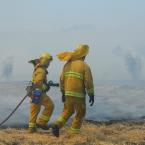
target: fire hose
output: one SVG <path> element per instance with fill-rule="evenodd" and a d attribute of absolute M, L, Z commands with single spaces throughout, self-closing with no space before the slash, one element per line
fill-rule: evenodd
<path fill-rule="evenodd" d="M 27 91 L 27 93 L 18 104 L 10 114 L 1 122 L 0 123 L 0 128 L 6 121 L 10 120 L 9 119 L 16 111 L 24 101 L 29 95 L 30 97 L 30 93 L 33 89 L 32 85 L 29 84 L 32 82 L 30 82 L 26 89 Z M 53 81 L 49 81 L 48 84 L 49 88 L 50 87 L 52 86 L 53 87 L 57 87 L 60 85 L 57 83 L 53 83 Z"/>

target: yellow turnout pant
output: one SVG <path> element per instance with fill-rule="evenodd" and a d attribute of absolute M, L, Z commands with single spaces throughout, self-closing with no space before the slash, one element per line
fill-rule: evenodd
<path fill-rule="evenodd" d="M 83 121 L 84 115 L 85 117 L 86 109 L 85 98 L 79 98 L 70 96 L 66 96 L 66 100 L 64 104 L 64 108 L 63 111 L 59 117 L 55 120 L 54 124 L 59 126 L 60 127 L 64 126 L 64 125 L 71 116 L 75 113 L 75 115 L 71 124 L 70 131 L 73 133 L 79 133 L 80 131 L 81 126 Z"/>
<path fill-rule="evenodd" d="M 46 125 L 50 118 L 54 109 L 54 105 L 52 101 L 49 96 L 48 97 L 46 93 L 43 93 L 41 97 L 41 101 L 40 104 L 37 104 L 31 103 L 30 110 L 29 124 L 29 128 L 34 128 L 36 127 L 36 123 L 43 126 Z M 44 109 L 38 119 L 37 118 L 38 115 L 40 111 L 41 107 L 41 105 L 44 106 Z"/>

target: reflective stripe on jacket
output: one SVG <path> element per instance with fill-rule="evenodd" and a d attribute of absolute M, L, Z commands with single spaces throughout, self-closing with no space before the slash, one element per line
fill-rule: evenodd
<path fill-rule="evenodd" d="M 70 96 L 81 97 L 79 98 L 85 97 L 86 92 L 87 90 L 87 94 L 90 96 L 94 95 L 94 88 L 92 74 L 90 68 L 83 60 L 79 59 L 80 60 L 75 60 L 67 62 L 64 67 L 60 78 L 60 84 L 61 90 L 65 92 L 65 96 Z"/>

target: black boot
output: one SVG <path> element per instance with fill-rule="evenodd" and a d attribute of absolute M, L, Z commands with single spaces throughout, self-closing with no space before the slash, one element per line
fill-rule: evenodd
<path fill-rule="evenodd" d="M 45 126 L 42 125 L 36 124 L 37 127 L 42 129 L 45 130 L 49 130 L 50 126 L 44 125 Z"/>
<path fill-rule="evenodd" d="M 54 136 L 59 137 L 59 126 L 57 125 L 52 125 L 52 132 Z"/>

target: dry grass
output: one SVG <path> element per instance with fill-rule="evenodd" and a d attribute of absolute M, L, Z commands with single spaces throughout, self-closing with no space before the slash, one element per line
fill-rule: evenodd
<path fill-rule="evenodd" d="M 38 130 L 38 132 L 33 134 L 29 134 L 26 129 L 14 129 L 10 128 L 6 129 L 1 129 L 0 132 L 0 145 L 145 145 L 145 123 L 138 124 L 134 123 L 114 123 L 109 125 L 103 124 L 94 124 L 86 122 L 85 122 L 82 127 L 81 132 L 79 135 L 71 136 L 68 134 L 68 129 L 67 127 L 62 129 L 60 133 L 60 137 L 58 138 L 54 137 L 51 132 L 51 130 L 45 132 L 41 130 Z"/>

